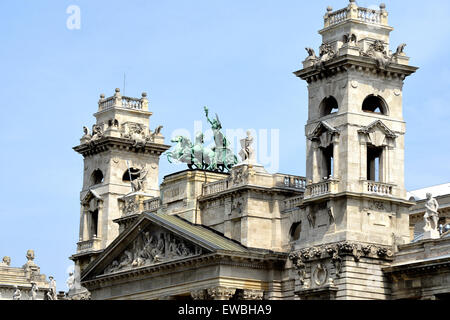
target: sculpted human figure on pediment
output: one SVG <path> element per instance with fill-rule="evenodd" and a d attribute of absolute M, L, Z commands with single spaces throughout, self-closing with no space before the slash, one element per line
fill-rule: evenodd
<path fill-rule="evenodd" d="M 104 274 L 107 274 L 122 270 L 152 265 L 162 262 L 170 261 L 197 255 L 201 253 L 201 248 L 178 237 L 171 233 L 161 230 L 155 230 L 151 231 L 146 231 L 142 233 L 128 246 L 126 250 L 105 269 Z"/>

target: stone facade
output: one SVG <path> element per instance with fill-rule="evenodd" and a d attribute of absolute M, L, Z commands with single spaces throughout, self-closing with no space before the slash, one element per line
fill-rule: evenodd
<path fill-rule="evenodd" d="M 29 249 L 26 256 L 27 262 L 21 267 L 13 267 L 11 264 L 11 259 L 5 256 L 0 264 L 0 300 L 45 300 L 49 299 L 47 295 L 50 291 L 50 288 L 54 288 L 52 298 L 56 300 L 56 285 L 52 286 L 51 279 L 47 280 L 46 274 L 40 274 L 40 268 L 34 261 L 34 251 Z M 33 296 L 32 287 L 34 283 L 38 287 Z"/>
<path fill-rule="evenodd" d="M 376 10 L 358 7 L 352 0 L 346 8 L 336 11 L 328 8 L 321 33 L 323 42 L 317 56 L 314 49 L 307 48 L 308 56 L 295 75 L 308 83 L 308 121 L 305 126 L 306 146 L 306 177 L 269 173 L 252 158 L 251 135 L 242 140 L 241 163 L 233 167 L 228 174 L 201 170 L 187 170 L 166 176 L 159 187 L 156 180 L 159 156 L 167 148 L 161 135 L 148 132 L 148 103 L 145 95 L 140 99 L 121 97 L 119 90 L 112 98 L 101 97 L 96 123 L 91 133 L 86 129 L 80 145 L 74 148 L 85 157 L 85 173 L 81 200 L 80 243 L 74 257 L 81 285 L 90 292 L 92 299 L 166 299 L 187 300 L 336 299 L 340 300 L 363 299 L 383 300 L 410 297 L 442 297 L 450 290 L 447 285 L 436 288 L 436 281 L 448 279 L 448 267 L 445 256 L 449 254 L 446 238 L 411 244 L 411 212 L 422 205 L 408 199 L 404 184 L 404 137 L 407 129 L 403 117 L 402 92 L 405 79 L 416 71 L 404 52 L 405 44 L 400 44 L 395 52 L 390 51 L 388 16 L 385 5 Z M 422 270 L 430 264 L 439 265 L 439 271 L 429 273 L 430 279 L 409 273 L 410 267 Z M 424 291 L 421 295 L 405 291 L 411 281 L 417 285 L 417 277 L 423 280 Z M 420 266 L 413 264 L 416 259 L 423 259 Z"/>

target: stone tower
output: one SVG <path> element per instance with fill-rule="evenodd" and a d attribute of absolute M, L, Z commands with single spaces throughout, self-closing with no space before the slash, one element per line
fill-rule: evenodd
<path fill-rule="evenodd" d="M 84 156 L 83 186 L 80 196 L 81 204 L 79 238 L 76 254 L 71 257 L 81 269 L 93 259 L 119 235 L 119 226 L 113 220 L 120 218 L 124 212 L 130 214 L 140 209 L 135 206 L 144 200 L 159 196 L 158 174 L 159 170 L 159 156 L 170 147 L 164 144 L 164 138 L 161 134 L 161 126 L 152 131 L 149 128 L 149 119 L 152 114 L 148 109 L 147 93 L 143 93 L 141 98 L 134 98 L 122 96 L 118 88 L 112 97 L 107 98 L 102 94 L 98 103 L 98 111 L 94 114 L 96 122 L 91 131 L 84 126 L 84 134 L 80 141 L 80 145 L 73 147 L 75 151 Z"/>
<path fill-rule="evenodd" d="M 404 44 L 400 45 L 394 53 L 390 49 L 389 36 L 393 28 L 388 25 L 388 13 L 383 3 L 377 10 L 359 7 L 353 0 L 346 8 L 336 11 L 329 7 L 324 17 L 324 28 L 319 31 L 323 40 L 318 56 L 310 47 L 302 70 L 295 72 L 296 76 L 307 81 L 309 94 L 308 119 L 305 129 L 307 140 L 307 186 L 299 220 L 302 226 L 299 240 L 295 242 L 291 257 L 297 271 L 296 282 L 296 295 L 304 299 L 322 297 L 344 299 L 388 299 L 391 292 L 380 269 L 390 264 L 396 245 L 409 242 L 408 209 L 411 204 L 407 201 L 404 183 L 404 136 L 407 129 L 403 118 L 402 91 L 404 79 L 418 69 L 409 65 L 409 59 L 404 52 Z"/>

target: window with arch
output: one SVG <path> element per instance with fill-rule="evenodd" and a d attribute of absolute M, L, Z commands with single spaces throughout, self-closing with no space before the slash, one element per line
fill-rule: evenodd
<path fill-rule="evenodd" d="M 328 115 L 333 113 L 337 113 L 339 108 L 337 100 L 332 96 L 330 96 L 323 99 L 319 107 L 319 109 L 320 117 L 324 117 Z"/>
<path fill-rule="evenodd" d="M 91 185 L 95 185 L 103 183 L 104 180 L 104 176 L 101 170 L 99 169 L 97 169 L 92 173 L 91 178 Z"/>
<path fill-rule="evenodd" d="M 379 96 L 373 95 L 369 95 L 364 101 L 362 106 L 362 110 L 363 112 L 374 113 L 384 115 L 388 115 L 388 110 L 387 105 L 383 98 Z"/>
<path fill-rule="evenodd" d="M 290 229 L 290 240 L 292 241 L 296 241 L 300 239 L 301 231 L 301 222 L 296 222 L 298 223 L 293 223 Z"/>
<path fill-rule="evenodd" d="M 138 177 L 139 179 L 140 173 L 139 175 L 140 170 L 135 168 L 130 168 L 129 170 L 127 169 L 124 173 L 122 179 L 123 182 L 128 182 L 136 180 Z"/>

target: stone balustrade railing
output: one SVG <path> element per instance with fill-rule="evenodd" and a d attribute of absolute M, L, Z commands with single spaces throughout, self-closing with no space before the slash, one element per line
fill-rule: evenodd
<path fill-rule="evenodd" d="M 332 8 L 330 7 L 327 8 L 327 12 L 324 18 L 324 28 L 329 27 L 340 23 L 347 20 L 354 19 L 368 24 L 387 25 L 388 23 L 387 19 L 388 15 L 384 4 L 380 4 L 380 10 L 377 10 L 360 7 L 356 5 L 355 1 L 351 0 L 350 5 L 346 8 L 342 9 L 332 12 Z"/>
<path fill-rule="evenodd" d="M 385 183 L 370 181 L 364 181 L 364 192 L 367 192 L 385 196 L 391 196 L 393 195 L 393 191 L 394 185 Z"/>
<path fill-rule="evenodd" d="M 233 182 L 231 178 L 221 180 L 203 185 L 202 195 L 206 196 L 219 193 L 227 190 L 233 187 L 233 186 L 249 184 L 254 184 L 254 181 L 258 181 L 262 184 L 257 184 L 264 187 L 270 187 L 285 188 L 296 189 L 303 192 L 306 187 L 306 178 L 302 177 L 289 175 L 275 174 L 273 177 L 273 181 L 269 180 L 257 180 L 259 179 L 252 180 L 244 179 L 238 183 Z"/>
<path fill-rule="evenodd" d="M 337 191 L 337 185 L 339 181 L 335 179 L 332 179 L 324 181 L 318 183 L 307 185 L 306 189 L 305 198 L 310 198 L 317 197 L 328 194 L 333 193 Z"/>
<path fill-rule="evenodd" d="M 160 208 L 161 206 L 161 198 L 159 197 L 155 197 L 157 198 L 154 198 L 144 201 L 144 210 L 147 211 L 154 211 Z"/>
<path fill-rule="evenodd" d="M 203 196 L 205 196 L 222 192 L 228 189 L 229 187 L 229 179 L 223 179 L 225 180 L 221 180 L 203 185 L 203 193 L 202 191 Z"/>
<path fill-rule="evenodd" d="M 368 9 L 366 8 L 358 8 L 357 11 L 357 16 L 358 20 L 368 23 L 375 24 L 380 24 L 382 15 L 380 11 Z"/>
<path fill-rule="evenodd" d="M 278 187 L 282 187 L 298 189 L 305 189 L 306 187 L 306 178 L 304 177 L 288 175 L 276 174 L 275 177 L 275 186 Z"/>
<path fill-rule="evenodd" d="M 100 243 L 100 239 L 99 238 L 96 238 L 88 240 L 84 241 L 81 241 L 77 243 L 77 252 L 82 252 L 86 251 L 97 250 Z"/>
<path fill-rule="evenodd" d="M 142 98 L 136 98 L 124 96 L 121 96 L 119 89 L 116 89 L 115 95 L 107 98 L 102 94 L 99 101 L 99 111 L 102 111 L 110 109 L 114 107 L 121 108 L 131 109 L 136 110 L 147 110 L 148 106 L 147 94 L 142 92 Z"/>
<path fill-rule="evenodd" d="M 283 211 L 285 211 L 293 209 L 300 206 L 303 202 L 304 197 L 303 196 L 298 196 L 284 200 L 284 206 Z"/>

